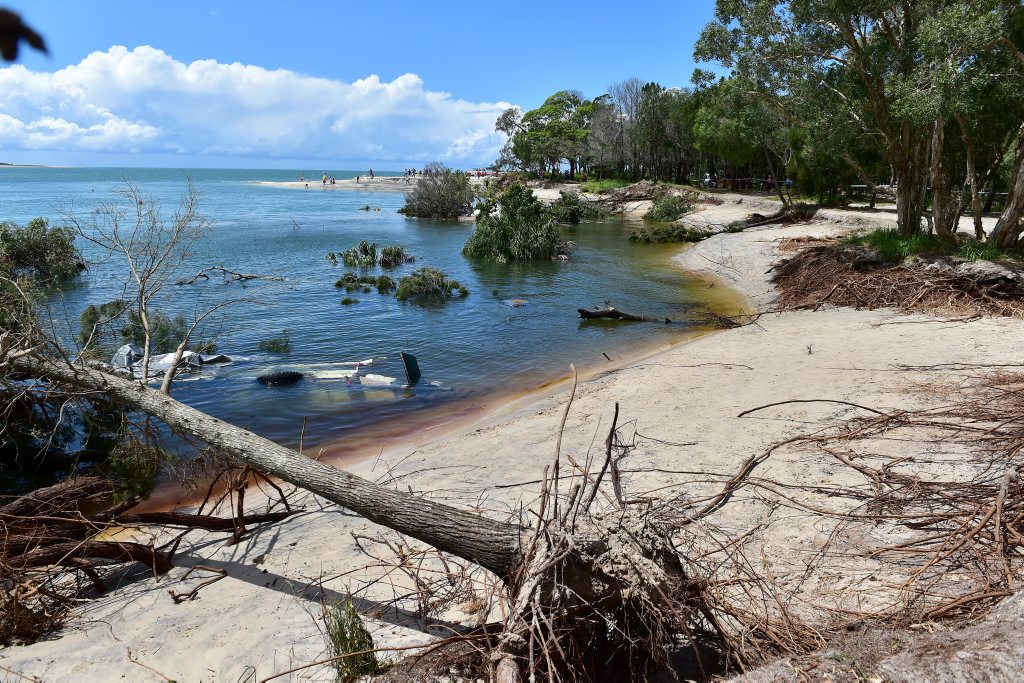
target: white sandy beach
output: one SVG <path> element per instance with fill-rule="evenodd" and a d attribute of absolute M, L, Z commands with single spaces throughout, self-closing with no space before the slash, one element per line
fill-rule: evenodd
<path fill-rule="evenodd" d="M 742 410 L 786 399 L 834 399 L 884 409 L 928 405 L 936 400 L 919 385 L 939 378 L 937 371 L 893 372 L 899 366 L 978 361 L 1000 352 L 999 361 L 1024 363 L 1024 322 L 985 318 L 967 323 L 825 306 L 821 310 L 765 314 L 753 325 L 707 335 L 580 384 L 564 432 L 562 451 L 582 461 L 600 450 L 616 401 L 621 405 L 620 424 L 634 423 L 639 445 L 623 460 L 624 486 L 632 494 L 664 499 L 677 494 L 717 489 L 716 483 L 690 484 L 694 472 L 734 473 L 748 457 L 764 452 L 770 445 L 858 414 L 856 407 L 825 403 L 790 404 L 739 419 Z M 336 506 L 301 493 L 294 498 L 304 513 L 255 533 L 236 546 L 224 547 L 224 534 L 191 533 L 175 558 L 176 569 L 159 579 L 137 571 L 116 590 L 81 605 L 63 633 L 35 645 L 0 649 L 0 681 L 34 676 L 47 680 L 215 681 L 259 680 L 327 655 L 318 622 L 322 601 L 340 600 L 362 588 L 359 604 L 378 646 L 405 646 L 449 634 L 448 622 L 472 621 L 475 605 L 456 604 L 430 625 L 415 618 L 415 598 L 393 605 L 390 579 L 365 589 L 365 583 L 382 575 L 352 535 L 392 534 Z M 518 403 L 471 430 L 449 435 L 429 445 L 358 464 L 352 471 L 447 503 L 501 517 L 536 498 L 542 469 L 553 459 L 556 434 L 569 387 L 564 383 L 556 394 Z M 766 520 L 764 500 L 742 495 L 714 517 L 714 524 L 741 533 L 765 522 L 751 541 L 751 552 L 763 558 L 782 582 L 803 581 L 797 609 L 813 613 L 815 601 L 867 605 L 886 601 L 883 581 L 867 567 L 808 570 L 802 559 L 822 546 L 824 529 L 804 513 L 782 507 Z M 770 310 L 774 294 L 767 271 L 780 256 L 779 243 L 793 237 L 834 235 L 886 223 L 893 217 L 885 212 L 821 211 L 812 222 L 717 235 L 679 254 L 678 267 L 708 277 L 708 287 L 736 287 L 758 310 Z M 849 475 L 803 452 L 779 449 L 762 466 L 761 475 L 793 483 L 838 481 Z M 203 588 L 196 599 L 176 605 L 167 592 L 196 585 L 178 580 L 195 563 L 227 570 L 227 578 Z M 696 220 L 725 223 L 771 204 L 722 193 L 723 204 L 706 208 Z M 404 189 L 403 178 L 378 177 L 371 182 L 339 181 L 329 189 Z M 329 674 L 323 667 L 304 670 L 277 680 L 324 680 Z M 304 190 L 303 182 L 277 184 Z M 1017 349 L 1018 358 L 1007 357 L 1005 349 Z M 364 540 L 363 547 L 389 552 Z"/>

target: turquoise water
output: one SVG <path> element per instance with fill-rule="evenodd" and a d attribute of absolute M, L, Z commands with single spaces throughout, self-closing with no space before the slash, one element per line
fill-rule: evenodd
<path fill-rule="evenodd" d="M 196 309 L 225 298 L 247 298 L 227 308 L 199 336 L 215 337 L 220 352 L 240 359 L 228 365 L 210 368 L 174 385 L 174 397 L 225 420 L 283 443 L 296 444 L 304 418 L 306 446 L 335 443 L 369 426 L 384 431 L 426 411 L 446 411 L 492 394 L 524 391 L 566 374 L 569 363 L 592 368 L 630 347 L 674 341 L 688 326 L 581 322 L 574 311 L 610 300 L 621 309 L 686 321 L 698 304 L 686 278 L 670 261 L 679 248 L 628 243 L 628 227 L 617 221 L 581 225 L 564 233 L 581 246 L 571 262 L 505 265 L 471 262 L 459 253 L 474 225 L 406 218 L 397 213 L 404 195 L 390 192 L 323 191 L 314 182 L 309 190 L 261 186 L 260 181 L 297 180 L 300 172 L 317 178 L 323 169 L 267 170 L 225 170 L 0 168 L 0 220 L 26 221 L 39 215 L 59 224 L 62 206 L 86 217 L 100 202 L 118 201 L 116 192 L 127 178 L 169 212 L 177 204 L 189 175 L 200 193 L 202 213 L 214 221 L 210 232 L 184 267 L 183 274 L 219 264 L 237 271 L 285 277 L 285 282 L 254 282 L 245 287 L 215 281 L 203 288 L 168 286 L 157 305 L 163 312 L 192 314 Z M 345 267 L 332 267 L 324 255 L 354 246 L 360 239 L 404 246 L 416 256 L 416 262 L 389 273 L 395 278 L 423 265 L 438 267 L 470 288 L 469 298 L 426 308 L 377 294 L 353 293 L 359 304 L 340 306 L 344 292 L 332 286 Z M 257 375 L 273 370 L 328 371 L 331 363 L 375 357 L 374 374 L 402 377 L 399 350 L 417 355 L 425 381 L 413 389 L 360 388 L 340 379 L 308 378 L 294 387 L 267 388 L 254 381 Z M 78 285 L 50 301 L 57 316 L 76 322 L 83 307 L 119 298 L 124 284 L 123 262 L 110 259 L 92 264 Z M 260 352 L 257 343 L 287 329 L 293 350 L 283 355 Z M 101 255 L 81 240 L 79 246 L 90 261 Z M 525 308 L 509 308 L 502 299 L 527 299 Z M 340 180 L 356 173 L 329 170 Z M 360 211 L 367 204 L 381 211 Z"/>

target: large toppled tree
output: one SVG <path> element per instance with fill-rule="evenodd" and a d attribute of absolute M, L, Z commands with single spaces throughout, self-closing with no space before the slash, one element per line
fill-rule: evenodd
<path fill-rule="evenodd" d="M 274 476 L 337 503 L 378 524 L 400 532 L 494 572 L 506 585 L 514 609 L 500 633 L 492 664 L 499 680 L 518 680 L 521 673 L 538 667 L 556 678 L 598 679 L 603 667 L 621 667 L 621 673 L 641 678 L 652 664 L 664 664 L 666 650 L 677 634 L 688 634 L 691 641 L 702 636 L 718 637 L 721 627 L 698 598 L 703 583 L 689 578 L 663 529 L 646 517 L 621 510 L 605 520 L 588 512 L 599 492 L 611 458 L 614 427 L 607 443 L 608 459 L 600 472 L 575 472 L 570 490 L 559 493 L 558 453 L 542 499 L 537 521 L 530 525 L 496 520 L 372 482 L 320 462 L 198 411 L 135 381 L 23 349 L 8 348 L 0 365 L 51 386 L 105 395 L 163 421 L 171 429 L 202 441 L 213 449 L 239 459 L 261 473 Z"/>

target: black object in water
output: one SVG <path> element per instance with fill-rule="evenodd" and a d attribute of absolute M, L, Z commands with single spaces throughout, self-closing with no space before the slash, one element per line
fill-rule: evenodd
<path fill-rule="evenodd" d="M 284 386 L 294 384 L 303 379 L 303 373 L 295 371 L 278 371 L 259 376 L 257 377 L 257 381 L 264 385 L 273 386 Z"/>

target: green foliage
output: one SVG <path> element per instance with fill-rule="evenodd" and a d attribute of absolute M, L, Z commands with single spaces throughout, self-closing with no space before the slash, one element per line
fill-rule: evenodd
<path fill-rule="evenodd" d="M 903 235 L 897 230 L 879 228 L 872 231 L 852 236 L 847 239 L 846 243 L 870 247 L 886 263 L 899 263 L 910 257 L 924 255 L 956 256 L 968 261 L 985 260 L 996 260 L 1002 258 L 1015 258 L 1013 254 L 1002 251 L 986 243 L 973 240 L 966 240 L 958 245 L 952 245 L 928 234 L 918 233 L 908 236 Z"/>
<path fill-rule="evenodd" d="M 416 187 L 405 197 L 405 205 L 399 212 L 412 217 L 454 219 L 470 213 L 475 196 L 469 177 L 459 171 L 454 170 L 434 161 L 424 169 L 423 177 L 419 178 Z"/>
<path fill-rule="evenodd" d="M 332 664 L 336 672 L 336 680 L 342 683 L 352 683 L 360 677 L 377 673 L 381 668 L 374 653 L 369 651 L 374 649 L 374 643 L 371 635 L 362 623 L 352 601 L 347 600 L 343 603 L 332 603 L 323 605 L 324 634 L 328 643 L 331 656 L 335 658 Z"/>
<path fill-rule="evenodd" d="M 378 245 L 375 243 L 369 243 L 362 239 L 356 247 L 346 250 L 341 254 L 341 258 L 345 266 L 350 267 L 370 268 L 377 264 L 377 251 Z"/>
<path fill-rule="evenodd" d="M 464 256 L 503 263 L 517 261 L 552 258 L 556 253 L 561 238 L 550 214 L 529 189 L 517 182 L 499 195 L 496 200 L 485 201 L 481 206 L 476 228 L 464 247 L 463 252 Z"/>
<path fill-rule="evenodd" d="M 80 346 L 84 347 L 88 344 L 90 349 L 99 350 L 104 346 L 103 341 L 106 336 L 105 331 L 110 328 L 125 313 L 127 304 L 121 300 L 116 300 L 99 305 L 90 305 L 80 314 L 80 330 L 77 338 Z"/>
<path fill-rule="evenodd" d="M 656 198 L 651 208 L 643 217 L 645 221 L 668 222 L 672 222 L 677 220 L 692 210 L 693 206 L 687 202 L 684 198 L 674 194 L 665 193 Z"/>
<path fill-rule="evenodd" d="M 378 249 L 378 245 L 362 240 L 357 246 L 340 253 L 330 252 L 325 256 L 332 265 L 336 266 L 340 257 L 345 266 L 352 268 L 371 268 L 378 265 L 383 268 L 392 268 L 415 261 L 415 257 L 411 254 L 401 245 L 391 245 Z"/>
<path fill-rule="evenodd" d="M 379 294 L 386 294 L 395 290 L 397 286 L 395 281 L 390 277 L 386 275 L 381 275 L 376 278 L 375 285 Z"/>
<path fill-rule="evenodd" d="M 577 192 L 560 191 L 560 196 L 547 209 L 556 222 L 564 224 L 575 225 L 585 220 L 590 221 L 599 220 L 608 216 L 608 212 L 598 205 L 584 200 Z"/>
<path fill-rule="evenodd" d="M 260 341 L 257 346 L 260 351 L 283 354 L 291 352 L 291 347 L 288 329 L 282 330 L 281 335 Z"/>
<path fill-rule="evenodd" d="M 173 457 L 161 448 L 148 445 L 132 435 L 121 440 L 114 448 L 104 467 L 115 484 L 115 497 L 120 500 L 126 500 L 137 497 L 145 498 L 150 495 L 158 482 L 164 467 L 172 461 Z"/>
<path fill-rule="evenodd" d="M 395 289 L 396 285 L 394 280 L 390 277 L 386 275 L 373 276 L 371 275 L 359 275 L 351 271 L 347 271 L 336 281 L 335 286 L 338 288 L 344 288 L 347 293 L 350 293 L 362 290 L 366 293 L 370 292 L 369 287 L 376 287 L 380 294 L 385 294 Z"/>
<path fill-rule="evenodd" d="M 714 231 L 691 228 L 683 225 L 671 223 L 654 223 L 633 229 L 630 233 L 629 240 L 633 242 L 646 243 L 691 242 L 696 242 L 706 239 L 714 234 Z"/>
<path fill-rule="evenodd" d="M 507 165 L 539 170 L 542 174 L 545 169 L 557 169 L 563 160 L 569 163 L 570 173 L 574 173 L 586 153 L 591 121 L 599 107 L 601 98 L 594 100 L 586 100 L 579 91 L 561 90 L 548 97 L 540 107 L 521 114 L 518 109 L 505 110 L 496 125 L 496 129 L 507 134 L 509 141 L 502 153 L 502 161 Z"/>
<path fill-rule="evenodd" d="M 346 306 L 355 304 L 359 303 L 359 300 L 351 297 L 344 297 L 340 302 L 340 304 Z"/>
<path fill-rule="evenodd" d="M 162 313 L 150 311 L 148 315 L 150 330 L 150 349 L 152 354 L 161 354 L 173 352 L 189 332 L 190 326 L 183 314 L 177 314 L 172 318 Z M 122 340 L 141 346 L 145 345 L 145 332 L 140 313 L 136 310 L 130 310 L 128 314 L 127 324 L 121 331 Z"/>
<path fill-rule="evenodd" d="M 381 248 L 379 264 L 382 268 L 390 269 L 403 264 L 414 262 L 415 257 L 406 251 L 404 247 L 400 245 L 392 245 Z"/>
<path fill-rule="evenodd" d="M 35 218 L 22 227 L 12 222 L 0 222 L 0 274 L 5 273 L 7 277 L 26 277 L 45 287 L 62 284 L 78 276 L 86 267 L 74 244 L 75 235 L 71 229 L 60 227 L 50 227 L 47 219 Z"/>
<path fill-rule="evenodd" d="M 633 184 L 633 180 L 621 178 L 608 178 L 610 179 L 594 180 L 582 183 L 579 187 L 582 192 L 594 194 L 601 194 L 611 190 L 621 188 Z"/>
<path fill-rule="evenodd" d="M 399 280 L 395 297 L 401 301 L 410 301 L 418 303 L 442 302 L 452 299 L 468 296 L 469 290 L 457 281 L 449 279 L 445 273 L 434 268 L 426 267 L 417 270 Z"/>

